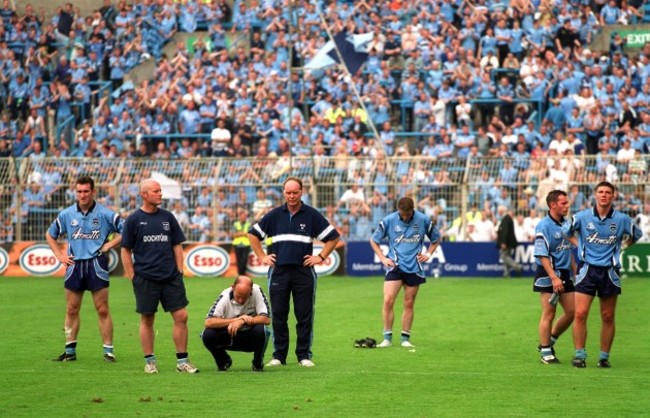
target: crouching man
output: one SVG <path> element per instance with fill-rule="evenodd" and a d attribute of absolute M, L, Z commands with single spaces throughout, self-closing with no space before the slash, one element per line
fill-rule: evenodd
<path fill-rule="evenodd" d="M 205 323 L 205 328 L 202 334 L 202 339 L 205 346 L 212 354 L 216 362 L 218 371 L 227 371 L 232 365 L 232 360 L 227 351 L 253 352 L 252 371 L 263 372 L 264 359 L 269 333 L 266 327 L 270 322 L 268 301 L 260 286 L 253 283 L 251 279 L 246 276 L 239 276 L 232 285 L 221 293 L 209 311 Z"/>

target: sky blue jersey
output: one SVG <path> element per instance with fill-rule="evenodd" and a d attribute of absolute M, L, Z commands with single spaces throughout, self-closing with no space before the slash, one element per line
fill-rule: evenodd
<path fill-rule="evenodd" d="M 630 217 L 612 208 L 605 218 L 600 218 L 597 213 L 596 208 L 583 210 L 574 215 L 571 222 L 562 228 L 566 235 L 577 235 L 579 256 L 582 261 L 594 266 L 620 268 L 620 253 L 622 241 L 629 236 L 635 243 L 642 237 L 643 233 L 634 223 Z"/>
<path fill-rule="evenodd" d="M 107 241 L 109 234 L 116 232 L 121 235 L 123 227 L 123 220 L 113 211 L 95 202 L 87 213 L 83 213 L 77 203 L 62 210 L 50 226 L 48 230 L 49 235 L 56 239 L 63 235 L 67 235 L 68 245 L 67 253 L 72 256 L 75 261 L 91 259 L 97 256 L 102 246 Z"/>
<path fill-rule="evenodd" d="M 536 264 L 540 266 L 542 265 L 540 257 L 549 257 L 554 270 L 566 270 L 570 269 L 571 263 L 571 250 L 573 246 L 566 238 L 562 231 L 563 224 L 567 224 L 567 231 L 569 227 L 569 220 L 557 220 L 548 215 L 537 224 L 535 229 L 534 250 L 534 255 L 536 258 Z"/>
<path fill-rule="evenodd" d="M 397 211 L 385 217 L 380 223 L 373 234 L 372 239 L 375 243 L 380 244 L 384 238 L 388 238 L 389 250 L 387 256 L 397 264 L 402 272 L 409 273 L 414 273 L 420 276 L 424 277 L 424 270 L 422 265 L 417 259 L 417 254 L 423 252 L 423 247 L 426 236 L 432 242 L 437 242 L 440 238 L 440 233 L 428 217 L 423 213 L 415 210 L 413 216 L 409 222 L 404 222 Z"/>

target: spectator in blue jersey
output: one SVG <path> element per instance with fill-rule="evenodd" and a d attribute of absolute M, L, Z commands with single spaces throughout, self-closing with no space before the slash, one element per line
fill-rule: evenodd
<path fill-rule="evenodd" d="M 534 251 L 537 267 L 534 280 L 533 291 L 539 293 L 542 313 L 539 325 L 539 348 L 541 355 L 540 361 L 545 364 L 559 363 L 553 347 L 557 340 L 569 327 L 573 321 L 575 305 L 575 290 L 570 271 L 575 271 L 575 264 L 572 258 L 572 244 L 562 232 L 562 225 L 567 222 L 566 218 L 570 205 L 567 192 L 559 190 L 553 190 L 547 195 L 546 200 L 549 210 L 548 215 L 539 222 L 535 228 Z M 564 311 L 554 324 L 556 312 L 557 297 Z"/>
<path fill-rule="evenodd" d="M 65 292 L 67 306 L 64 324 L 65 340 L 65 351 L 54 361 L 76 361 L 77 336 L 80 326 L 80 312 L 84 291 L 91 291 L 95 308 L 97 312 L 100 331 L 103 342 L 103 355 L 106 362 L 115 362 L 113 350 L 113 323 L 110 313 L 108 300 L 109 292 L 109 273 L 107 252 L 118 245 L 121 239 L 123 223 L 119 215 L 95 201 L 95 183 L 91 177 L 84 176 L 77 178 L 74 188 L 77 202 L 60 212 L 49 228 L 45 236 L 47 242 L 58 261 L 66 267 Z M 67 251 L 63 252 L 57 241 L 58 237 L 67 236 Z"/>
<path fill-rule="evenodd" d="M 269 267 L 269 293 L 272 309 L 273 337 L 274 349 L 273 358 L 266 366 L 276 366 L 285 365 L 289 346 L 288 316 L 290 308 L 289 303 L 292 296 L 296 321 L 297 341 L 295 351 L 299 364 L 304 367 L 313 367 L 311 346 L 313 335 L 314 305 L 316 285 L 315 266 L 323 263 L 335 248 L 339 239 L 339 233 L 317 210 L 301 202 L 303 187 L 302 180 L 296 177 L 288 177 L 283 184 L 283 194 L 287 203 L 271 210 L 252 226 L 248 234 L 252 250 L 262 264 Z M 324 242 L 324 247 L 318 255 L 313 255 L 313 240 Z M 272 244 L 265 253 L 261 243 L 268 238 L 272 238 Z"/>
<path fill-rule="evenodd" d="M 162 201 L 162 192 L 160 184 L 156 180 L 146 179 L 140 185 L 139 192 L 142 199 L 142 206 L 127 218 L 124 225 L 124 232 L 122 240 L 121 257 L 126 277 L 132 281 L 136 302 L 136 311 L 141 314 L 140 325 L 140 337 L 145 359 L 144 371 L 149 374 L 158 373 L 156 358 L 154 352 L 154 341 L 155 337 L 154 322 L 159 303 L 166 312 L 170 312 L 173 320 L 173 336 L 177 360 L 177 371 L 185 373 L 198 373 L 199 369 L 193 366 L 189 359 L 187 347 L 188 337 L 188 315 L 186 307 L 189 303 L 183 279 L 183 251 L 182 244 L 186 239 L 172 212 L 159 208 Z"/>
<path fill-rule="evenodd" d="M 599 182 L 595 189 L 595 207 L 583 210 L 574 215 L 570 223 L 563 226 L 563 232 L 570 236 L 577 235 L 579 262 L 576 278 L 575 316 L 573 328 L 573 335 L 575 350 L 575 356 L 572 362 L 573 366 L 579 368 L 585 368 L 587 355 L 586 349 L 587 323 L 590 308 L 595 296 L 599 296 L 601 317 L 600 352 L 597 367 L 610 368 L 609 356 L 615 333 L 615 311 L 618 296 L 621 292 L 619 273 L 621 266 L 619 261 L 622 247 L 633 245 L 642 237 L 643 233 L 629 216 L 614 209 L 613 204 L 617 191 L 614 185 L 608 182 Z"/>
<path fill-rule="evenodd" d="M 410 348 L 415 346 L 410 342 L 411 330 L 414 317 L 414 304 L 420 285 L 426 282 L 423 264 L 430 258 L 441 240 L 441 234 L 427 215 L 414 209 L 414 201 L 409 197 L 401 197 L 397 203 L 397 211 L 390 214 L 383 219 L 373 234 L 369 244 L 382 263 L 388 270 L 385 276 L 384 289 L 384 297 L 382 313 L 383 321 L 383 341 L 377 346 L 383 348 L 392 346 L 392 331 L 394 319 L 394 312 L 393 308 L 400 289 L 404 286 L 404 303 L 402 319 L 401 346 Z M 380 245 L 383 239 L 388 239 L 389 250 L 387 256 L 383 253 Z M 424 251 L 425 238 L 429 239 L 430 243 Z"/>
<path fill-rule="evenodd" d="M 262 372 L 264 367 L 263 360 L 267 345 L 269 333 L 266 326 L 270 324 L 269 304 L 266 297 L 260 286 L 256 284 L 247 276 L 241 275 L 235 279 L 233 284 L 222 292 L 212 306 L 205 321 L 205 328 L 201 335 L 204 345 L 214 357 L 218 371 L 227 371 L 232 365 L 232 360 L 227 351 L 253 352 L 252 370 L 256 372 Z"/>

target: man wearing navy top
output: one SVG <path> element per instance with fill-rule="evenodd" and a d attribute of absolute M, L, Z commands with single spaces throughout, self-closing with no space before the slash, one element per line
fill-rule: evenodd
<path fill-rule="evenodd" d="M 574 367 L 585 368 L 587 355 L 585 347 L 587 334 L 587 319 L 594 297 L 598 295 L 600 302 L 601 326 L 600 353 L 597 366 L 606 368 L 610 368 L 609 355 L 615 332 L 615 310 L 618 296 L 621 292 L 619 273 L 621 266 L 619 260 L 622 246 L 634 245 L 642 236 L 642 231 L 638 228 L 630 217 L 614 209 L 613 202 L 616 196 L 616 187 L 608 182 L 599 182 L 595 190 L 596 204 L 594 208 L 581 211 L 574 215 L 570 224 L 564 226 L 563 231 L 567 236 L 577 235 L 579 263 L 575 287 L 576 291 L 573 335 L 575 350 L 575 357 L 572 362 Z"/>
<path fill-rule="evenodd" d="M 295 353 L 300 365 L 306 367 L 313 367 L 311 346 L 313 329 L 316 277 L 314 266 L 322 263 L 334 249 L 339 239 L 339 233 L 317 210 L 303 203 L 301 199 L 303 189 L 301 179 L 289 176 L 283 183 L 283 194 L 287 203 L 271 210 L 249 229 L 249 237 L 252 249 L 262 264 L 269 266 L 268 277 L 272 316 L 274 350 L 273 358 L 266 366 L 276 366 L 285 365 L 289 346 L 289 331 L 287 321 L 290 308 L 289 301 L 293 294 L 294 315 L 297 321 L 296 327 L 297 337 Z M 324 248 L 319 254 L 313 255 L 313 240 L 324 241 Z M 267 253 L 264 252 L 261 241 L 272 238 L 272 244 Z"/>
<path fill-rule="evenodd" d="M 573 321 L 575 306 L 574 302 L 575 288 L 570 276 L 570 269 L 575 267 L 571 256 L 573 245 L 562 232 L 562 225 L 569 222 L 565 219 L 569 209 L 569 200 L 566 192 L 559 190 L 553 190 L 547 195 L 546 200 L 549 210 L 548 215 L 541 220 L 535 228 L 534 251 L 537 267 L 532 291 L 540 293 L 540 299 L 542 311 L 539 327 L 541 362 L 545 364 L 559 363 L 554 351 L 553 346 L 559 337 L 566 331 Z M 556 312 L 557 297 L 564 311 L 562 316 L 553 324 Z"/>
<path fill-rule="evenodd" d="M 439 243 L 441 236 L 439 232 L 427 215 L 414 209 L 414 200 L 408 197 L 402 197 L 397 204 L 397 211 L 390 214 L 383 219 L 375 231 L 370 241 L 370 245 L 385 267 L 391 269 L 385 274 L 384 291 L 384 299 L 382 313 L 384 328 L 383 334 L 384 340 L 377 346 L 383 348 L 392 346 L 392 328 L 394 320 L 394 304 L 401 287 L 404 287 L 404 307 L 402 319 L 401 346 L 409 348 L 415 347 L 410 341 L 410 332 L 414 315 L 414 304 L 420 285 L 426 282 L 423 265 L 432 255 Z M 388 255 L 384 255 L 380 246 L 383 239 L 387 239 L 389 247 Z M 427 250 L 423 251 L 425 238 L 429 239 L 430 243 Z"/>
<path fill-rule="evenodd" d="M 66 266 L 65 291 L 67 308 L 64 325 L 66 343 L 65 350 L 55 361 L 76 361 L 76 340 L 80 325 L 79 315 L 84 291 L 89 290 L 92 294 L 103 342 L 104 359 L 109 362 L 114 362 L 113 345 L 113 324 L 109 309 L 108 299 L 109 275 L 107 252 L 120 243 L 123 223 L 117 214 L 102 205 L 95 202 L 95 185 L 92 177 L 82 176 L 77 179 L 75 185 L 76 203 L 60 212 L 50 226 L 46 234 L 46 240 L 58 261 Z M 64 235 L 67 236 L 68 245 L 65 253 L 61 251 L 56 239 Z M 109 240 L 109 236 L 113 233 L 117 234 Z"/>
<path fill-rule="evenodd" d="M 183 280 L 183 264 L 184 257 L 182 244 L 186 239 L 172 212 L 158 208 L 162 201 L 161 185 L 156 180 L 148 179 L 140 183 L 140 192 L 143 202 L 141 208 L 129 216 L 125 222 L 122 240 L 121 257 L 126 277 L 132 281 L 136 302 L 136 311 L 141 315 L 140 324 L 140 337 L 145 359 L 145 373 L 152 374 L 158 372 L 156 358 L 154 352 L 154 322 L 159 302 L 166 312 L 170 312 L 173 320 L 173 337 L 177 358 L 177 371 L 185 373 L 196 373 L 200 371 L 189 362 L 187 350 L 188 332 L 187 322 L 188 318 L 186 307 L 189 303 Z"/>

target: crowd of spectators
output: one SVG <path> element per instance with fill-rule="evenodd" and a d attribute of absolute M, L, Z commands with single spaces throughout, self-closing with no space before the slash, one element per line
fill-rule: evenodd
<path fill-rule="evenodd" d="M 650 145 L 650 42 L 635 55 L 626 53 L 624 37 L 614 33 L 607 51 L 590 51 L 587 46 L 606 25 L 638 23 L 643 18 L 642 1 L 482 0 L 322 1 L 236 0 L 231 9 L 225 0 L 175 2 L 170 0 L 110 1 L 85 18 L 71 3 L 61 6 L 48 22 L 28 4 L 20 17 L 5 0 L 1 12 L 0 42 L 1 82 L 0 156 L 28 157 L 37 160 L 46 157 L 145 157 L 152 160 L 182 160 L 198 157 L 258 157 L 265 170 L 244 167 L 228 174 L 230 183 L 278 182 L 296 167 L 312 174 L 319 169 L 335 171 L 342 184 L 358 183 L 360 173 L 370 171 L 375 189 L 366 191 L 364 204 L 327 202 L 346 213 L 339 226 L 350 236 L 367 236 L 367 229 L 392 203 L 393 196 L 407 194 L 416 179 L 430 187 L 419 188 L 419 202 L 455 184 L 453 169 L 473 157 L 506 157 L 514 160 L 489 172 L 476 171 L 469 203 L 493 213 L 500 204 L 523 200 L 533 210 L 544 206 L 539 192 L 557 183 L 568 189 L 569 180 L 587 183 L 601 178 L 634 182 L 647 176 L 647 167 L 636 156 L 646 154 Z M 358 74 L 345 75 L 337 66 L 315 71 L 291 71 L 312 60 L 328 40 L 324 24 L 331 33 L 374 34 L 367 45 L 368 59 Z M 380 168 L 384 157 L 415 155 L 446 164 L 441 169 L 418 172 L 408 165 Z M 155 62 L 153 77 L 138 84 L 124 83 L 125 72 L 147 59 Z M 194 32 L 193 43 L 178 42 L 169 57 L 161 49 L 178 31 Z M 71 117 L 76 118 L 76 127 L 69 137 L 54 137 L 55 127 Z M 631 210 L 637 210 L 644 197 L 636 189 L 622 194 Z M 432 214 L 457 220 L 443 199 L 437 197 Z M 349 156 L 370 157 L 372 166 L 351 165 Z M 99 93 L 95 81 L 110 81 L 112 94 Z M 186 202 L 180 204 L 190 220 L 196 215 Z M 524 178 L 531 189 L 507 186 Z M 246 195 L 252 203 L 257 190 L 251 185 Z M 396 187 L 385 187 L 383 181 L 396 180 Z M 344 191 L 340 186 L 332 194 L 341 197 Z M 580 155 L 594 155 L 594 159 L 580 160 Z M 542 163 L 529 157 L 550 157 Z M 196 185 L 202 174 L 189 177 Z M 243 35 L 244 44 L 232 40 Z"/>

